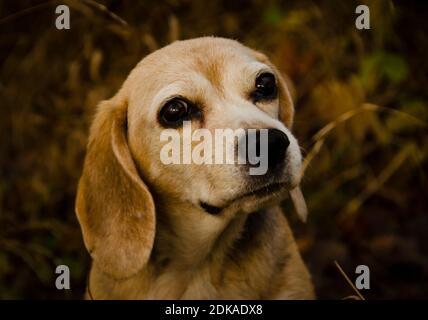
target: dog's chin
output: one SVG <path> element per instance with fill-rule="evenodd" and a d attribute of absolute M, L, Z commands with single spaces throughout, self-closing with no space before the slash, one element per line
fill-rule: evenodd
<path fill-rule="evenodd" d="M 247 194 L 240 196 L 233 200 L 222 210 L 226 213 L 238 212 L 247 213 L 254 212 L 263 208 L 269 207 L 278 204 L 287 196 L 288 190 L 285 186 L 280 187 L 275 185 L 271 185 L 261 189 L 255 192 L 253 191 Z"/>
<path fill-rule="evenodd" d="M 219 215 L 227 215 L 238 212 L 247 213 L 253 212 L 264 208 L 278 204 L 287 196 L 288 192 L 292 187 L 289 183 L 281 182 L 274 183 L 271 183 L 257 188 L 253 188 L 248 191 L 242 192 L 230 200 L 226 201 L 224 205 L 217 207 L 201 201 L 201 207 L 210 214 Z"/>

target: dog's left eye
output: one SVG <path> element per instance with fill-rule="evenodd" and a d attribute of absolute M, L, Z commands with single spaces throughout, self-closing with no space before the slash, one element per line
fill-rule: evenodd
<path fill-rule="evenodd" d="M 188 105 L 186 101 L 177 98 L 167 102 L 161 110 L 160 115 L 161 120 L 164 124 L 168 126 L 172 126 L 179 125 L 184 119 L 188 113 Z"/>
<path fill-rule="evenodd" d="M 277 88 L 276 79 L 273 74 L 268 72 L 264 72 L 257 77 L 255 83 L 255 91 L 252 92 L 251 96 L 255 102 L 263 100 L 271 100 L 277 97 Z"/>
<path fill-rule="evenodd" d="M 200 114 L 198 110 L 194 105 L 183 98 L 178 97 L 169 101 L 164 105 L 160 111 L 159 116 L 159 120 L 161 124 L 167 127 L 177 127 L 183 124 L 183 121 L 188 120 Z"/>

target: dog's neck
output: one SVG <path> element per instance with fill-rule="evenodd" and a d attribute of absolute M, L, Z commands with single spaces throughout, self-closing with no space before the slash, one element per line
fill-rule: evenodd
<path fill-rule="evenodd" d="M 244 227 L 248 214 L 237 212 L 233 214 L 223 215 L 213 215 L 208 213 L 203 209 L 190 204 L 183 203 L 175 206 L 167 212 L 161 210 L 157 213 L 158 218 L 156 236 L 153 252 L 153 261 L 161 267 L 172 263 L 176 267 L 187 269 L 197 268 L 209 259 L 223 259 L 217 253 L 225 254 L 225 248 L 232 245 L 235 240 L 238 239 Z"/>

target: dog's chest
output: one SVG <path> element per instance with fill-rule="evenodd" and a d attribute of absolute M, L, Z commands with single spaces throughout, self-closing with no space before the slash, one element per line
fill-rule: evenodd
<path fill-rule="evenodd" d="M 220 282 L 213 279 L 212 271 L 207 268 L 190 271 L 187 273 L 178 274 L 174 272 L 162 274 L 152 285 L 144 298 L 153 299 L 225 299 L 229 298 L 238 299 L 255 299 L 259 298 L 254 289 L 251 285 L 250 281 L 246 281 L 249 275 L 242 273 L 232 272 L 233 274 L 226 274 L 224 278 L 235 277 L 242 278 L 232 280 L 224 279 Z M 263 280 L 259 278 L 258 281 Z"/>
<path fill-rule="evenodd" d="M 247 219 L 244 230 L 241 234 L 223 253 L 221 257 L 213 258 L 196 268 L 189 267 L 185 268 L 172 265 L 157 276 L 151 283 L 147 297 L 153 299 L 260 299 L 273 289 L 273 280 L 280 274 L 288 256 L 284 247 L 285 242 L 284 233 L 279 230 L 278 219 L 274 212 L 258 212 L 253 214 Z"/>

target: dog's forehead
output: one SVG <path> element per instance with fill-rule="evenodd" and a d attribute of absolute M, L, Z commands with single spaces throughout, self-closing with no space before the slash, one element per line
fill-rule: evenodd
<path fill-rule="evenodd" d="M 234 40 L 219 38 L 201 38 L 175 42 L 153 53 L 159 61 L 171 62 L 175 62 L 173 65 L 185 67 L 193 67 L 202 71 L 207 71 L 207 69 L 220 69 L 226 65 L 229 61 L 232 63 L 250 61 L 255 59 L 255 55 L 254 51 Z"/>
<path fill-rule="evenodd" d="M 150 54 L 139 63 L 135 71 L 136 76 L 140 76 L 145 78 L 150 77 L 152 81 L 160 78 L 163 82 L 174 81 L 178 78 L 182 78 L 191 73 L 198 73 L 208 80 L 213 86 L 220 86 L 223 80 L 229 72 L 236 72 L 237 69 L 245 67 L 253 62 L 263 62 L 264 56 L 249 48 L 235 41 L 221 38 L 213 38 L 209 37 L 175 42 Z"/>

